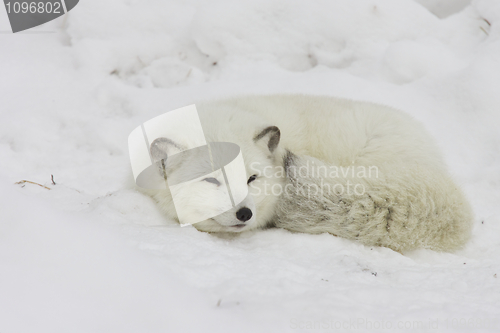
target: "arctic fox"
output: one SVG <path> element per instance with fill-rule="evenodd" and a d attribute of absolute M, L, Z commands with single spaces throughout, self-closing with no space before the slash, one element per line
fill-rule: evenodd
<path fill-rule="evenodd" d="M 242 97 L 196 104 L 207 142 L 231 142 L 240 146 L 244 158 L 249 193 L 245 200 L 229 211 L 222 211 L 213 218 L 194 224 L 198 230 L 216 233 L 239 232 L 260 228 L 277 227 L 304 233 L 327 233 L 357 241 L 369 246 L 383 246 L 398 251 L 426 248 L 442 251 L 450 251 L 462 247 L 470 236 L 473 218 L 470 206 L 460 189 L 450 177 L 437 146 L 421 124 L 404 113 L 386 106 L 329 97 L 298 95 L 271 95 Z M 194 206 L 193 213 L 214 209 L 213 201 L 209 204 L 191 194 L 200 191 L 212 191 L 214 200 L 227 195 L 222 189 L 223 178 L 210 177 L 202 179 L 189 185 L 189 195 L 175 205 Z M 185 149 L 188 138 L 178 137 L 174 138 L 165 133 L 165 138 L 156 139 L 150 146 L 151 156 L 171 154 Z M 177 220 L 175 208 L 168 190 L 144 190 L 156 200 L 163 212 Z M 197 157 L 186 154 L 183 159 L 170 166 L 169 177 L 183 177 Z"/>

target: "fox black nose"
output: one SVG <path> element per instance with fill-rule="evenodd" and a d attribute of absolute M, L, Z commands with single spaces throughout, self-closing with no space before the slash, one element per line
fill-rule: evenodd
<path fill-rule="evenodd" d="M 243 207 L 236 212 L 236 215 L 237 219 L 243 222 L 245 222 L 251 219 L 252 215 L 253 215 L 251 210 L 249 208 L 245 207 Z"/>

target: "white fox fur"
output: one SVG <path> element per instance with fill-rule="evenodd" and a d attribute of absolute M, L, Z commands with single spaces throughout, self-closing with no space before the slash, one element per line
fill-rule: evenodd
<path fill-rule="evenodd" d="M 224 141 L 237 143 L 241 148 L 249 177 L 255 174 L 256 180 L 249 184 L 249 198 L 235 209 L 248 206 L 255 214 L 244 227 L 235 228 L 234 210 L 219 217 L 195 224 L 198 229 L 210 232 L 239 232 L 272 225 L 292 231 L 317 234 L 327 232 L 337 236 L 355 240 L 369 246 L 384 246 L 399 251 L 417 248 L 427 248 L 442 251 L 454 250 L 464 245 L 470 235 L 473 218 L 471 209 L 462 192 L 450 177 L 438 148 L 421 124 L 403 112 L 381 105 L 320 96 L 290 95 L 242 97 L 196 104 L 208 142 Z M 145 191 L 155 198 L 164 212 L 175 219 L 175 211 L 168 191 Z M 365 177 L 343 172 L 349 168 L 371 168 L 376 171 L 376 175 Z M 343 170 L 333 177 L 329 174 L 317 174 L 310 165 L 330 170 Z M 340 184 L 345 187 L 350 184 L 359 186 L 357 193 L 339 193 Z M 181 146 L 183 138 L 169 138 Z M 289 191 L 269 191 L 274 186 Z M 324 187 L 336 190 L 309 191 Z M 203 184 L 207 190 L 209 185 Z"/>

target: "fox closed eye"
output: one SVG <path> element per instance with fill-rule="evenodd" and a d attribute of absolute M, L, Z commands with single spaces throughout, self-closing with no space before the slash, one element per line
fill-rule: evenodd
<path fill-rule="evenodd" d="M 221 184 L 216 178 L 210 177 L 208 178 L 203 179 L 203 181 L 204 181 L 215 184 L 215 185 L 220 186 Z"/>
<path fill-rule="evenodd" d="M 257 175 L 253 174 L 255 175 L 250 176 L 247 182 L 247 184 L 249 184 L 254 181 L 257 177 Z"/>

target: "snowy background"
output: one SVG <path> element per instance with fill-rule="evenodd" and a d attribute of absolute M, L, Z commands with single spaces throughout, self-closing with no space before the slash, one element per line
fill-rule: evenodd
<path fill-rule="evenodd" d="M 496 0 L 250 0 L 109 0 L 95 1 L 83 0 L 66 16 L 23 33 L 11 34 L 5 10 L 0 9 L 0 332 L 266 332 L 369 331 L 496 332 L 500 331 L 500 23 L 500 1 Z M 133 128 L 161 113 L 202 100 L 239 95 L 277 92 L 320 94 L 384 103 L 405 111 L 424 123 L 440 144 L 452 172 L 473 204 L 476 216 L 472 239 L 465 249 L 452 254 L 420 250 L 403 255 L 384 248 L 370 248 L 329 235 L 292 234 L 283 230 L 261 231 L 230 241 L 179 226 L 161 216 L 152 200 L 125 186 L 130 168 L 126 138 Z M 24 179 L 45 185 L 49 190 L 30 183 L 13 184 Z"/>

